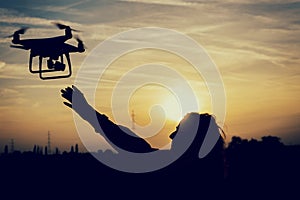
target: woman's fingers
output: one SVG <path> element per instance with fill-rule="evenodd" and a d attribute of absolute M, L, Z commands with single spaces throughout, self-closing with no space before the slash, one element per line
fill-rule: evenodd
<path fill-rule="evenodd" d="M 72 104 L 71 104 L 67 102 L 63 102 L 64 104 L 70 108 L 72 108 Z"/>
<path fill-rule="evenodd" d="M 66 87 L 65 89 L 61 89 L 61 96 L 69 102 L 63 102 L 65 105 L 71 108 L 72 108 L 72 102 L 73 104 L 72 99 L 74 94 L 77 101 L 80 101 L 80 103 L 84 103 L 85 102 L 81 100 L 85 100 L 83 94 L 81 92 L 76 86 L 72 85 L 72 89 L 71 87 Z M 80 94 L 79 96 L 77 95 Z"/>
<path fill-rule="evenodd" d="M 71 102 L 72 102 L 73 89 L 69 87 L 66 88 L 61 90 L 61 96 L 67 100 Z"/>

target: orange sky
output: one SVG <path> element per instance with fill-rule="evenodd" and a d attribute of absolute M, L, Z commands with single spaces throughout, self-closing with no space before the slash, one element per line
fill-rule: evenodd
<path fill-rule="evenodd" d="M 31 149 L 34 144 L 47 145 L 47 130 L 51 132 L 52 144 L 63 149 L 68 149 L 70 145 L 80 142 L 75 126 L 71 110 L 65 107 L 60 96 L 60 89 L 73 84 L 76 73 L 84 60 L 96 45 L 115 34 L 134 28 L 149 27 L 159 27 L 173 29 L 189 36 L 203 46 L 217 66 L 223 79 L 226 92 L 226 109 L 225 130 L 229 138 L 234 134 L 246 138 L 259 138 L 265 135 L 275 135 L 281 137 L 288 144 L 300 143 L 299 130 L 300 109 L 299 105 L 300 89 L 299 79 L 300 25 L 299 21 L 300 1 L 277 1 L 261 0 L 253 2 L 248 0 L 210 1 L 171 0 L 165 1 L 153 0 L 147 1 L 92 1 L 63 1 L 54 6 L 49 1 L 15 4 L 11 1 L 0 3 L 1 16 L 0 63 L 0 150 L 14 138 L 16 149 Z M 49 37 L 63 34 L 63 31 L 57 29 L 50 24 L 54 21 L 60 21 L 85 32 L 79 33 L 88 48 L 84 54 L 71 54 L 74 71 L 73 78 L 50 81 L 43 81 L 28 72 L 28 52 L 9 48 L 10 40 L 1 37 L 11 34 L 20 27 L 25 26 L 33 27 L 22 38 Z M 143 50 L 124 55 L 112 63 L 104 79 L 112 81 L 98 84 L 96 98 L 96 106 L 99 111 L 112 117 L 110 104 L 111 92 L 115 84 L 124 72 L 142 64 L 155 63 L 165 64 L 179 71 L 190 83 L 198 98 L 200 108 L 197 112 L 211 112 L 210 95 L 201 78 L 197 76 L 187 62 L 176 55 L 156 50 Z M 132 97 L 131 101 L 136 101 L 136 105 L 129 108 L 135 110 L 137 123 L 144 125 L 151 120 L 148 113 L 152 103 L 166 105 L 166 119 L 171 120 L 178 119 L 183 113 L 171 113 L 178 109 L 172 95 L 159 86 L 148 86 L 137 91 Z M 101 145 L 95 144 L 95 149 L 108 147 L 101 139 Z M 158 109 L 156 121 L 160 115 Z M 72 45 L 77 43 L 71 39 Z M 94 130 L 89 129 L 92 135 Z"/>

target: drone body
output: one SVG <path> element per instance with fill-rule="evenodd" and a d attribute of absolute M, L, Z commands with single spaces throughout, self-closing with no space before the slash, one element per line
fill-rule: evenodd
<path fill-rule="evenodd" d="M 76 39 L 78 43 L 77 47 L 66 43 L 65 42 L 73 37 L 72 32 L 77 30 L 72 29 L 68 26 L 62 24 L 56 23 L 55 25 L 60 29 L 65 29 L 65 35 L 50 38 L 32 39 L 20 39 L 20 34 L 24 34 L 28 28 L 23 28 L 17 31 L 16 30 L 12 36 L 13 38 L 11 47 L 26 50 L 30 50 L 29 65 L 29 71 L 32 73 L 38 73 L 41 79 L 45 80 L 50 79 L 67 78 L 72 75 L 72 69 L 70 57 L 70 53 L 80 52 L 81 53 L 85 51 L 83 43 L 78 37 Z M 68 67 L 68 73 L 63 75 L 45 76 L 46 72 L 48 74 L 55 72 L 65 71 L 66 65 L 63 58 L 64 54 L 67 61 Z M 34 57 L 39 56 L 39 64 L 38 69 L 33 69 L 32 62 Z M 47 63 L 47 67 L 43 67 L 43 58 L 48 58 Z"/>

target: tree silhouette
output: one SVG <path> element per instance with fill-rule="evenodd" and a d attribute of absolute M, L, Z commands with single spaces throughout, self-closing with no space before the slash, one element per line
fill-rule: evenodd
<path fill-rule="evenodd" d="M 75 153 L 78 154 L 79 150 L 78 145 L 77 143 L 75 146 Z"/>
<path fill-rule="evenodd" d="M 262 139 L 262 143 L 267 146 L 272 147 L 278 147 L 283 145 L 283 143 L 279 140 L 282 140 L 278 137 L 274 136 L 264 136 L 260 139 Z"/>
<path fill-rule="evenodd" d="M 58 147 L 55 148 L 55 153 L 56 155 L 60 154 Z"/>
<path fill-rule="evenodd" d="M 8 145 L 5 145 L 4 150 L 4 154 L 7 155 L 8 153 Z"/>
<path fill-rule="evenodd" d="M 42 155 L 43 153 L 43 148 L 38 145 L 37 146 L 36 151 L 38 155 Z"/>
<path fill-rule="evenodd" d="M 44 151 L 45 155 L 48 155 L 48 150 L 47 146 L 45 146 Z"/>
<path fill-rule="evenodd" d="M 36 154 L 37 152 L 37 145 L 34 145 L 33 149 L 33 153 Z"/>
<path fill-rule="evenodd" d="M 74 146 L 72 144 L 70 151 L 70 153 L 74 153 Z"/>
<path fill-rule="evenodd" d="M 39 154 L 40 152 L 40 148 L 37 144 L 36 149 L 36 153 Z"/>

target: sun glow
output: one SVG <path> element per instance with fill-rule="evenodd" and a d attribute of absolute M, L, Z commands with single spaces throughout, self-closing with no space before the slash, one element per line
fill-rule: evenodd
<path fill-rule="evenodd" d="M 180 103 L 176 98 L 171 96 L 172 95 L 167 95 L 169 96 L 165 98 L 162 103 L 162 106 L 165 112 L 166 118 L 166 120 L 175 121 L 173 122 L 178 122 L 183 118 L 184 112 L 183 114 L 182 109 Z"/>

